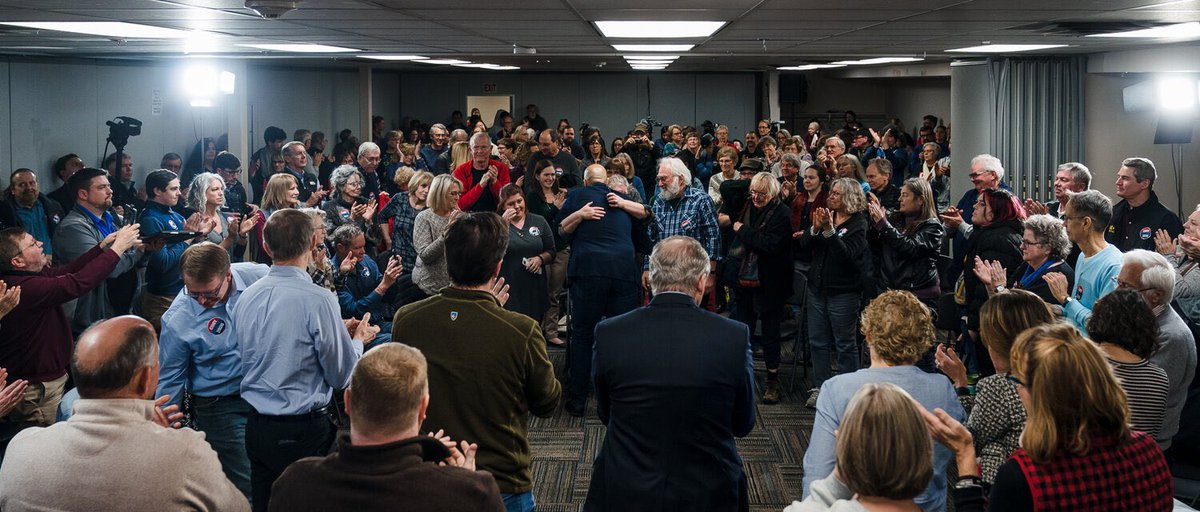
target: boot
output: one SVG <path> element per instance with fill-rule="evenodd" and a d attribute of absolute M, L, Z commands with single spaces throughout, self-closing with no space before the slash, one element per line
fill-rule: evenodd
<path fill-rule="evenodd" d="M 777 372 L 768 372 L 762 397 L 762 403 L 764 404 L 771 405 L 779 403 L 781 390 Z"/>

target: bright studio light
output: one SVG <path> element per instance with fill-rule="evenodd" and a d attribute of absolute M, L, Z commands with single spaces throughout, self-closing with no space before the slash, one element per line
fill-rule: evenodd
<path fill-rule="evenodd" d="M 182 74 L 182 88 L 193 107 L 210 107 L 214 105 L 217 97 L 222 94 L 234 94 L 236 78 L 234 73 L 218 69 L 210 64 L 194 64 L 187 67 Z"/>
<path fill-rule="evenodd" d="M 1161 112 L 1190 113 L 1196 109 L 1198 100 L 1197 81 L 1195 77 L 1189 76 L 1174 76 L 1160 78 L 1156 80 L 1159 107 Z"/>

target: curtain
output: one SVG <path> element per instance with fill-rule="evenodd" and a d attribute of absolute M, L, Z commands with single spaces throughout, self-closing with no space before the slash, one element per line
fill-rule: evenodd
<path fill-rule="evenodd" d="M 1081 160 L 1083 152 L 1082 134 L 1083 126 L 1085 57 L 1054 57 L 1050 58 L 989 58 L 989 94 L 994 124 L 991 145 L 1006 170 L 1005 179 L 1019 197 L 1046 201 L 1053 200 L 1053 180 L 1058 164 Z"/>

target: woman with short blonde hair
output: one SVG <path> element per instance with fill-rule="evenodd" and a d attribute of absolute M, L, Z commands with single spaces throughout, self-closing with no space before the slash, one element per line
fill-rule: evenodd
<path fill-rule="evenodd" d="M 913 499 L 923 491 L 933 475 L 933 446 L 918 405 L 908 393 L 894 383 L 865 383 L 850 399 L 842 420 L 836 442 L 836 470 L 831 476 L 812 484 L 810 493 L 803 503 L 794 502 L 784 512 L 796 512 L 822 510 L 863 510 L 863 503 L 895 507 L 899 509 L 917 509 Z M 857 507 L 848 503 L 843 507 L 840 502 L 854 502 Z"/>
<path fill-rule="evenodd" d="M 925 409 L 947 411 L 954 420 L 961 421 L 966 417 L 951 384 L 944 376 L 926 372 L 915 366 L 916 361 L 927 351 L 933 338 L 931 311 L 910 292 L 890 290 L 882 293 L 867 306 L 862 315 L 862 329 L 870 354 L 871 367 L 833 377 L 822 385 L 816 406 L 817 412 L 809 447 L 804 456 L 804 488 L 807 493 L 815 480 L 825 478 L 833 471 L 836 457 L 834 447 L 845 431 L 835 436 L 835 432 L 843 428 L 843 415 L 851 398 L 858 389 L 870 383 L 891 383 L 904 390 Z M 945 510 L 948 484 L 945 474 L 953 457 L 951 450 L 938 446 L 933 450 L 932 475 L 925 479 L 915 503 L 924 510 Z M 891 467 L 894 473 L 901 468 Z"/>
<path fill-rule="evenodd" d="M 432 179 L 426 204 L 429 206 L 415 216 L 413 232 L 413 245 L 417 254 L 416 263 L 413 269 L 413 280 L 425 295 L 433 295 L 450 284 L 445 255 L 445 235 L 453 218 L 461 213 L 457 205 L 463 188 L 460 182 L 450 174 L 442 174 Z"/>

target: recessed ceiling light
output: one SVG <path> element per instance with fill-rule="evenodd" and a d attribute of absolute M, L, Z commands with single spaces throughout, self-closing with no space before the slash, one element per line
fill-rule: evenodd
<path fill-rule="evenodd" d="M 405 61 L 424 60 L 428 57 L 413 55 L 397 55 L 375 54 L 362 54 L 357 57 L 385 61 Z"/>
<path fill-rule="evenodd" d="M 807 64 L 809 65 L 804 65 L 784 67 L 777 68 L 777 70 L 786 71 L 802 71 L 822 69 L 827 69 L 845 67 L 845 64 Z"/>
<path fill-rule="evenodd" d="M 669 60 L 638 60 L 636 61 L 626 61 L 630 65 L 668 65 L 673 63 L 675 61 Z"/>
<path fill-rule="evenodd" d="M 594 23 L 605 37 L 614 38 L 702 38 L 710 36 L 727 23 L 723 21 L 598 21 Z"/>
<path fill-rule="evenodd" d="M 426 59 L 424 60 L 418 60 L 413 62 L 417 62 L 426 64 L 449 65 L 456 65 L 467 64 L 471 63 L 468 61 L 453 59 Z"/>
<path fill-rule="evenodd" d="M 1141 38 L 1191 38 L 1200 37 L 1200 22 L 1188 22 L 1143 29 L 1119 32 L 1100 34 L 1091 34 L 1085 37 Z"/>
<path fill-rule="evenodd" d="M 330 53 L 357 52 L 362 50 L 357 49 L 317 44 L 299 43 L 273 43 L 269 44 L 244 44 L 239 46 L 256 48 L 265 50 L 298 53 Z"/>
<path fill-rule="evenodd" d="M 521 68 L 517 66 L 505 65 L 498 65 L 488 64 L 486 69 L 497 70 L 517 70 Z"/>
<path fill-rule="evenodd" d="M 876 58 L 873 58 L 857 60 L 850 60 L 833 62 L 832 64 L 851 65 L 866 65 L 890 63 L 894 63 L 915 62 L 925 60 L 921 58 L 905 57 L 880 57 Z"/>
<path fill-rule="evenodd" d="M 627 55 L 622 57 L 628 61 L 647 61 L 668 60 L 672 61 L 680 57 L 677 55 Z"/>
<path fill-rule="evenodd" d="M 1012 53 L 1064 47 L 1068 46 L 1064 44 L 987 44 L 983 45 L 945 50 L 947 52 L 976 53 Z"/>
<path fill-rule="evenodd" d="M 188 37 L 192 31 L 121 22 L 4 22 L 0 24 L 45 30 L 68 32 L 127 39 L 137 38 L 170 39 Z"/>
<path fill-rule="evenodd" d="M 686 52 L 692 49 L 696 45 L 692 44 L 616 44 L 611 46 L 616 50 L 624 52 Z"/>
<path fill-rule="evenodd" d="M 630 67 L 634 69 L 660 69 L 665 68 L 670 64 L 630 64 Z"/>

